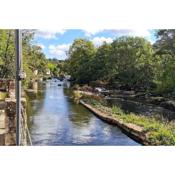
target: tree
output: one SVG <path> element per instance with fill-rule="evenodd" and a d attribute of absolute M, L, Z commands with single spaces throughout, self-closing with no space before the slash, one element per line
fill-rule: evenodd
<path fill-rule="evenodd" d="M 27 79 L 24 81 L 29 81 L 33 78 L 33 71 L 38 69 L 39 75 L 43 75 L 45 72 L 46 58 L 42 51 L 40 47 L 35 45 L 32 43 L 34 36 L 34 31 L 32 30 L 22 30 L 22 44 L 23 50 L 22 48 L 23 54 L 22 52 L 23 58 L 23 62 L 22 60 L 24 70 L 27 74 Z M 15 34 L 14 30 L 0 30 L 0 78 L 7 78 L 14 79 L 15 77 Z"/>
<path fill-rule="evenodd" d="M 76 39 L 71 46 L 69 50 L 68 70 L 74 80 L 78 83 L 87 83 L 91 81 L 93 76 L 95 76 L 92 74 L 91 65 L 92 61 L 95 55 L 96 50 L 92 42 L 84 39 Z"/>
<path fill-rule="evenodd" d="M 135 88 L 140 89 L 149 89 L 152 84 L 154 75 L 153 66 L 153 49 L 150 42 L 143 38 L 137 37 L 120 37 L 115 40 L 112 44 L 112 50 L 110 60 L 111 63 L 110 66 L 111 73 L 110 74 L 112 80 L 114 81 L 118 81 L 123 84 L 128 88 L 133 89 Z"/>
<path fill-rule="evenodd" d="M 156 68 L 155 72 L 156 74 L 155 79 L 157 86 L 157 91 L 163 93 L 171 92 L 175 91 L 175 48 L 175 30 L 171 29 L 167 30 L 163 29 L 165 30 L 158 30 L 156 36 L 157 36 L 157 40 L 154 46 L 156 52 L 155 55 L 156 61 L 155 68 Z"/>
<path fill-rule="evenodd" d="M 93 79 L 96 80 L 108 80 L 110 76 L 109 77 L 110 71 L 110 60 L 111 48 L 112 50 L 111 44 L 106 44 L 108 43 L 104 42 L 103 45 L 102 45 L 98 48 L 92 63 L 93 73 Z"/>
<path fill-rule="evenodd" d="M 156 51 L 156 53 L 160 55 L 161 54 L 175 54 L 175 30 L 173 29 L 164 29 L 162 30 L 157 30 L 156 37 L 157 35 L 157 40 L 155 44 L 154 43 L 154 47 Z"/>
<path fill-rule="evenodd" d="M 27 77 L 26 81 L 29 82 L 31 80 L 41 76 L 45 75 L 46 71 L 46 67 L 47 61 L 45 56 L 43 52 L 42 51 L 41 47 L 33 44 L 32 42 L 34 37 L 34 32 L 29 30 L 23 30 L 23 66 L 24 70 L 27 74 Z M 36 70 L 38 71 L 38 73 L 37 77 L 35 76 L 33 72 Z"/>
<path fill-rule="evenodd" d="M 14 78 L 15 76 L 15 56 L 14 39 L 14 31 L 12 30 L 0 30 L 0 77 L 3 78 Z"/>

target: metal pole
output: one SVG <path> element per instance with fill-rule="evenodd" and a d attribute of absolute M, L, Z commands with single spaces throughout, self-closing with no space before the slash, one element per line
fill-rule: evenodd
<path fill-rule="evenodd" d="M 20 146 L 20 131 L 21 125 L 20 127 L 21 121 L 21 80 L 19 74 L 20 76 L 21 68 L 22 52 L 22 42 L 21 33 L 19 29 L 16 29 L 15 32 L 15 42 L 16 58 L 16 145 Z"/>

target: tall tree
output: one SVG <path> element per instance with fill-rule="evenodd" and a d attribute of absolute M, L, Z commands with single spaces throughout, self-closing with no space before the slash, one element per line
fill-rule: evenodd
<path fill-rule="evenodd" d="M 155 57 L 157 61 L 156 60 L 155 68 L 156 68 L 155 72 L 156 74 L 155 79 L 157 86 L 157 90 L 162 93 L 167 92 L 175 92 L 175 49 L 175 30 L 171 29 L 165 29 L 163 30 L 158 30 L 156 36 L 157 36 L 157 40 L 154 46 L 156 52 Z"/>
<path fill-rule="evenodd" d="M 14 31 L 12 30 L 0 30 L 0 77 L 3 78 L 10 78 L 15 76 L 15 56 L 14 39 Z"/>
<path fill-rule="evenodd" d="M 93 59 L 95 55 L 96 50 L 92 42 L 84 39 L 76 39 L 71 46 L 69 50 L 69 58 L 68 63 L 69 67 L 68 68 L 69 72 L 74 80 L 79 83 L 87 83 L 92 80 L 92 76 L 91 66 L 90 66 Z"/>
<path fill-rule="evenodd" d="M 93 75 L 93 79 L 96 80 L 108 80 L 110 76 L 109 73 L 110 75 L 110 62 L 111 48 L 112 50 L 111 44 L 107 44 L 105 41 L 98 49 L 97 47 L 97 51 L 93 60 L 92 65 L 93 71 L 92 69 Z"/>
<path fill-rule="evenodd" d="M 153 50 L 150 42 L 149 42 L 143 38 L 137 37 L 120 37 L 115 40 L 112 44 L 112 50 L 110 60 L 111 58 L 111 65 L 110 63 L 111 69 L 111 79 L 117 80 L 125 85 L 129 88 L 136 88 L 140 89 L 142 88 L 146 89 L 150 87 L 153 81 L 153 73 L 154 75 L 153 66 Z"/>

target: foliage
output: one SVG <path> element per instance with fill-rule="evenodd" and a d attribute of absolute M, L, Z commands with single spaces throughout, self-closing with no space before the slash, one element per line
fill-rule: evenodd
<path fill-rule="evenodd" d="M 103 45 L 98 48 L 92 63 L 92 68 L 93 80 L 109 80 L 110 76 L 110 69 L 109 69 L 111 64 L 110 60 L 110 56 L 112 48 L 111 44 L 106 44 L 108 43 L 104 42 Z"/>
<path fill-rule="evenodd" d="M 14 31 L 12 30 L 0 30 L 0 77 L 3 78 L 10 78 L 15 76 L 15 66 L 14 62 L 15 58 L 14 39 Z"/>
<path fill-rule="evenodd" d="M 112 44 L 103 43 L 103 45 L 95 49 L 92 43 L 89 41 L 81 39 L 75 40 L 69 51 L 69 58 L 66 64 L 67 65 L 67 69 L 71 75 L 74 80 L 78 83 L 88 83 L 94 81 L 101 80 L 105 82 L 107 81 L 112 82 L 118 81 L 126 85 L 130 88 L 142 88 L 147 89 L 152 85 L 154 76 L 153 57 L 154 50 L 149 42 L 143 38 L 137 37 L 121 37 L 114 40 Z"/>
<path fill-rule="evenodd" d="M 170 93 L 175 91 L 175 48 L 175 30 L 170 29 L 168 30 L 158 30 L 157 33 L 157 39 L 158 39 L 154 45 L 155 51 L 156 51 L 155 56 L 156 60 L 155 65 L 155 72 L 156 76 L 155 77 L 155 81 L 157 85 L 157 91 L 163 93 L 171 92 Z"/>
<path fill-rule="evenodd" d="M 125 85 L 129 88 L 134 89 L 139 88 L 137 89 L 142 88 L 146 89 L 150 87 L 153 81 L 154 74 L 153 69 L 153 50 L 151 45 L 148 41 L 143 38 L 137 37 L 123 37 L 116 39 L 112 44 L 112 51 L 110 61 L 111 64 L 110 67 L 111 72 L 110 75 L 112 79 L 117 80 Z"/>
<path fill-rule="evenodd" d="M 76 103 L 79 103 L 80 99 L 81 99 L 82 95 L 79 91 L 73 91 L 73 98 Z"/>
<path fill-rule="evenodd" d="M 36 70 L 38 70 L 39 75 L 43 75 L 45 71 L 46 59 L 46 58 L 42 51 L 40 47 L 33 44 L 32 41 L 34 36 L 34 32 L 31 30 L 22 30 L 22 52 L 23 60 L 22 64 L 23 68 L 27 75 L 27 77 L 26 81 L 28 81 L 34 78 L 35 78 L 33 72 Z M 14 30 L 0 30 L 0 78 L 8 78 L 13 79 L 15 76 L 15 41 L 15 34 Z"/>
<path fill-rule="evenodd" d="M 32 80 L 35 80 L 41 77 L 46 77 L 46 70 L 50 69 L 51 73 L 51 76 L 55 76 L 57 77 L 61 75 L 62 77 L 64 76 L 63 67 L 64 62 L 54 59 L 46 59 L 46 57 L 43 52 L 41 47 L 33 43 L 34 36 L 35 32 L 34 30 L 22 30 L 22 66 L 27 75 L 27 77 L 24 83 L 27 83 Z M 9 78 L 11 79 L 15 78 L 15 41 L 14 43 L 15 38 L 15 34 L 14 30 L 0 30 L 0 78 Z"/>
<path fill-rule="evenodd" d="M 92 80 L 93 74 L 91 68 L 92 70 L 91 64 L 92 66 L 92 61 L 94 57 L 96 50 L 92 42 L 84 39 L 76 39 L 71 46 L 69 50 L 69 59 L 67 62 L 68 64 L 67 69 L 69 74 L 71 74 L 73 80 L 74 80 L 78 83 L 87 83 Z"/>
<path fill-rule="evenodd" d="M 64 61 L 55 59 L 48 59 L 47 62 L 47 70 L 48 68 L 51 72 L 51 76 L 57 77 L 61 79 L 63 78 L 65 73 L 64 66 Z"/>

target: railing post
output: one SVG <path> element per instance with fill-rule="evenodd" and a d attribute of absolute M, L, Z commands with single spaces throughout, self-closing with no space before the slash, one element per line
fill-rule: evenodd
<path fill-rule="evenodd" d="M 21 140 L 20 136 L 21 120 L 21 81 L 20 76 L 21 68 L 22 52 L 22 42 L 21 33 L 19 29 L 16 29 L 15 32 L 15 42 L 16 58 L 16 89 L 15 87 L 16 91 L 16 145 L 20 146 L 20 140 Z"/>

